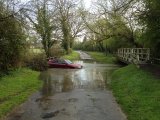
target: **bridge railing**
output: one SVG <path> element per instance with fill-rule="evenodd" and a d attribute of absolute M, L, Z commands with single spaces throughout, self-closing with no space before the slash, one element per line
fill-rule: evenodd
<path fill-rule="evenodd" d="M 144 64 L 148 62 L 147 61 L 151 60 L 150 59 L 150 49 L 148 48 L 120 48 L 119 50 L 118 48 L 117 56 L 123 61 L 127 63 Z"/>

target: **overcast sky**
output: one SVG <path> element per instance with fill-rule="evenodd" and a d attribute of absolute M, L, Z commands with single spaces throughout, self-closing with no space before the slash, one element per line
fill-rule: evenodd
<path fill-rule="evenodd" d="M 92 0 L 84 0 L 85 7 L 88 8 L 90 7 L 91 3 Z"/>
<path fill-rule="evenodd" d="M 95 1 L 93 0 L 83 0 L 84 2 L 85 7 L 86 7 L 88 10 L 91 4 L 91 1 Z M 21 1 L 26 3 L 26 2 L 30 0 L 21 0 Z"/>

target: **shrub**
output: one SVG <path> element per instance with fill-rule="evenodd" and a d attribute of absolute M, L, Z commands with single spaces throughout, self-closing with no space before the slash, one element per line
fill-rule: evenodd
<path fill-rule="evenodd" d="M 26 66 L 33 70 L 40 71 L 46 70 L 48 67 L 46 57 L 47 56 L 43 53 L 39 53 L 41 54 L 33 54 L 27 57 L 26 56 L 24 60 L 25 66 Z"/>
<path fill-rule="evenodd" d="M 7 73 L 12 69 L 19 67 L 21 62 L 21 58 L 23 54 L 23 52 L 25 48 L 26 41 L 26 37 L 24 32 L 22 24 L 18 21 L 20 20 L 16 18 L 18 17 L 10 17 L 6 19 L 1 21 L 0 24 L 0 72 L 3 74 Z M 0 18 L 4 18 L 10 14 L 9 11 L 10 13 L 9 9 L 6 8 L 1 6 L 1 9 Z"/>
<path fill-rule="evenodd" d="M 64 55 L 65 54 L 65 50 L 61 48 L 61 45 L 60 47 L 57 43 L 57 45 L 55 45 L 51 48 L 50 55 L 52 57 L 60 57 Z"/>

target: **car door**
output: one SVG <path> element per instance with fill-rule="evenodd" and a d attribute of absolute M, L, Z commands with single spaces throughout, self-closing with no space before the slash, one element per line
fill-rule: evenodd
<path fill-rule="evenodd" d="M 65 60 L 59 60 L 59 62 L 58 67 L 61 68 L 67 68 Z"/>

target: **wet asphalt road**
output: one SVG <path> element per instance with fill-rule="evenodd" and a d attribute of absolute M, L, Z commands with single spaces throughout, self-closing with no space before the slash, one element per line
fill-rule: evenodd
<path fill-rule="evenodd" d="M 91 56 L 86 53 L 82 51 L 76 51 L 79 53 L 81 60 L 93 60 L 93 58 L 91 58 Z"/>
<path fill-rule="evenodd" d="M 105 86 L 106 83 L 110 84 L 110 72 L 111 72 L 119 67 L 115 65 L 90 63 L 84 63 L 81 61 L 80 63 L 84 65 L 83 69 L 50 69 L 47 71 L 41 73 L 40 77 L 44 82 L 42 90 L 32 95 L 27 102 L 26 102 L 14 111 L 14 112 L 10 114 L 7 120 L 126 120 L 124 115 L 118 106 L 110 90 L 108 90 Z"/>

